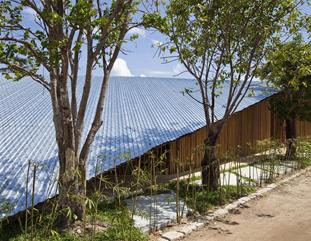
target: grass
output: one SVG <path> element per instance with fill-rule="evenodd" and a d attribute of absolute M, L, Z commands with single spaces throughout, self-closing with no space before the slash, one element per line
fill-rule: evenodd
<path fill-rule="evenodd" d="M 237 172 L 235 171 L 231 171 L 229 172 L 239 177 L 239 179 L 249 183 L 257 184 L 257 181 L 255 179 L 241 175 Z"/>
<path fill-rule="evenodd" d="M 238 169 L 250 165 L 262 170 L 268 176 L 264 178 L 273 178 L 276 173 L 275 167 L 283 165 L 287 165 L 287 160 L 283 159 L 282 155 L 271 154 L 266 154 L 261 160 L 246 164 L 238 163 L 240 165 L 232 166 L 219 171 L 231 173 L 237 177 L 238 186 L 227 185 L 223 185 L 213 192 L 204 189 L 201 185 L 194 183 L 201 178 L 198 176 L 189 175 L 188 179 L 179 179 L 179 189 L 177 193 L 177 181 L 175 180 L 165 184 L 154 184 L 150 181 L 152 176 L 149 172 L 138 169 L 133 172 L 134 179 L 129 188 L 115 185 L 114 189 L 117 194 L 117 199 L 109 201 L 97 201 L 102 199 L 101 188 L 98 189 L 95 196 L 90 198 L 88 213 L 85 223 L 93 228 L 87 230 L 84 234 L 78 235 L 77 232 L 70 232 L 74 227 L 70 229 L 62 230 L 55 227 L 55 216 L 50 208 L 43 209 L 40 214 L 36 209 L 33 216 L 29 211 L 28 220 L 28 227 L 25 223 L 25 219 L 8 223 L 4 222 L 0 223 L 0 241 L 24 241 L 28 240 L 37 241 L 83 241 L 90 240 L 97 241 L 101 240 L 106 241 L 115 241 L 119 240 L 130 241 L 141 241 L 148 240 L 147 236 L 134 226 L 131 212 L 122 201 L 123 193 L 132 194 L 144 188 L 145 194 L 154 194 L 170 190 L 176 192 L 178 197 L 187 205 L 187 207 L 202 214 L 206 213 L 212 208 L 229 203 L 241 197 L 248 195 L 256 190 L 254 186 L 257 181 L 249 177 L 241 176 Z M 293 168 L 304 168 L 311 165 L 311 142 L 302 140 L 297 143 L 297 154 L 294 161 L 297 165 Z M 3 202 L 0 206 L 1 210 L 11 209 L 9 203 Z M 234 156 L 226 161 L 233 162 L 237 159 Z M 84 230 L 81 221 L 78 228 Z M 100 230 L 95 232 L 96 227 L 101 227 Z M 178 210 L 184 211 L 183 206 Z M 241 180 L 245 184 L 240 184 Z M 275 147 L 277 151 L 279 147 Z"/>
<path fill-rule="evenodd" d="M 217 191 L 210 191 L 203 189 L 201 185 L 191 183 L 186 180 L 180 180 L 179 185 L 180 190 L 179 191 L 180 198 L 185 201 L 187 207 L 199 212 L 199 213 L 204 214 L 210 209 L 216 206 L 223 205 L 231 202 L 243 196 L 245 196 L 255 191 L 255 187 L 251 186 L 246 186 L 244 185 L 239 187 L 230 185 L 219 187 Z M 164 186 L 172 191 L 176 190 L 176 181 L 172 181 Z"/>
<path fill-rule="evenodd" d="M 134 224 L 131 215 L 131 213 L 127 207 L 122 203 L 120 205 L 118 201 L 114 201 L 107 203 L 101 203 L 98 210 L 97 215 L 98 220 L 109 224 L 109 228 L 101 235 L 100 240 L 107 240 L 116 241 L 121 240 L 130 241 L 134 240 L 141 241 L 148 240 L 146 235 L 138 229 L 134 227 Z"/>
<path fill-rule="evenodd" d="M 104 224 L 108 228 L 102 231 L 94 233 L 88 232 L 83 235 L 74 234 L 70 234 L 68 230 L 62 231 L 56 228 L 54 229 L 46 230 L 45 226 L 49 223 L 43 219 L 47 216 L 47 212 L 40 215 L 42 219 L 37 222 L 35 228 L 35 235 L 31 235 L 31 231 L 24 232 L 18 222 L 3 224 L 0 230 L 0 241 L 24 241 L 28 240 L 41 241 L 85 241 L 89 240 L 98 241 L 117 241 L 121 240 L 128 241 L 143 241 L 148 240 L 146 234 L 142 233 L 139 229 L 135 228 L 129 209 L 122 204 L 121 205 L 116 201 L 112 201 L 108 202 L 103 202 L 99 204 L 96 214 L 97 223 Z M 90 223 L 92 219 L 92 215 L 87 217 L 87 218 Z"/>

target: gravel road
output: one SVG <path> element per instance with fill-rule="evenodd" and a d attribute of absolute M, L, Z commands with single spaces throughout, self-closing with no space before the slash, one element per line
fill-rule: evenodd
<path fill-rule="evenodd" d="M 265 195 L 263 198 L 249 202 L 246 207 L 242 209 L 236 214 L 231 214 L 224 220 L 218 221 L 210 225 L 199 231 L 194 232 L 184 240 L 189 241 L 278 241 L 311 241 L 311 170 L 303 175 L 296 178 L 288 183 L 282 185 L 273 191 Z"/>

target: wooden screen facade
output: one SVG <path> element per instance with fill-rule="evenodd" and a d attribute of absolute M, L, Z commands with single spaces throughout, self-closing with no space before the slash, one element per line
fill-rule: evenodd
<path fill-rule="evenodd" d="M 244 150 L 245 155 L 250 154 L 249 147 L 255 145 L 257 141 L 269 139 L 274 139 L 285 140 L 285 136 L 284 125 L 269 108 L 269 97 L 232 115 L 225 124 L 223 129 L 220 134 L 217 145 L 217 153 L 224 153 L 234 149 L 238 146 L 241 146 L 242 154 Z M 203 147 L 203 142 L 207 135 L 206 126 L 194 132 L 185 135 L 177 139 L 154 148 L 149 152 L 140 157 L 133 159 L 130 165 L 134 166 L 138 164 L 148 166 L 152 169 L 152 165 L 161 158 L 161 162 L 156 169 L 163 171 L 160 173 L 167 175 L 174 175 L 177 171 L 176 166 L 178 161 L 180 169 L 178 171 L 182 173 L 190 170 L 188 169 L 196 170 L 200 168 L 204 153 Z M 311 136 L 311 123 L 304 121 L 297 121 L 297 135 L 302 137 Z M 123 173 L 129 171 L 128 164 L 124 164 L 118 168 Z"/>
<path fill-rule="evenodd" d="M 268 100 L 264 100 L 232 115 L 225 124 L 221 132 L 217 142 L 217 153 L 223 153 L 232 150 L 238 146 L 245 148 L 249 146 L 254 146 L 258 140 L 264 140 L 271 137 L 272 129 L 275 129 L 271 120 L 272 113 L 269 109 L 269 104 Z M 204 153 L 204 149 L 202 146 L 204 140 L 207 136 L 207 131 L 205 127 L 192 133 L 182 137 L 170 143 L 171 156 L 169 161 L 170 165 L 168 169 L 168 174 L 172 174 L 176 173 L 176 163 L 172 160 L 180 160 L 180 164 L 181 172 L 188 171 L 190 164 L 193 169 L 200 168 Z"/>

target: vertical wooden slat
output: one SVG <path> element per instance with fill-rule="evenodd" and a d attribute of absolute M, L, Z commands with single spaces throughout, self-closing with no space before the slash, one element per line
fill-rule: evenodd
<path fill-rule="evenodd" d="M 279 139 L 284 138 L 284 126 L 274 113 L 269 108 L 269 99 L 267 99 L 258 103 L 232 115 L 225 124 L 221 132 L 217 143 L 218 147 L 217 150 L 218 154 L 227 152 L 233 149 L 238 145 L 244 146 L 248 143 L 255 145 L 257 140 L 262 140 L 270 138 L 274 138 Z M 190 170 L 189 161 L 192 157 L 192 169 L 200 168 L 202 159 L 204 155 L 203 143 L 207 136 L 206 126 L 194 132 L 179 138 L 164 145 L 159 146 L 153 150 L 158 159 L 165 151 L 169 151 L 164 164 L 160 167 L 167 169 L 166 174 L 176 174 L 176 162 L 177 158 L 181 162 L 180 171 L 184 172 Z M 297 121 L 297 132 L 298 136 L 311 136 L 311 123 L 304 121 Z M 141 160 L 147 165 L 149 161 L 148 154 L 143 155 Z M 249 150 L 245 149 L 244 155 L 249 154 Z M 198 150 L 193 154 L 194 149 Z"/>

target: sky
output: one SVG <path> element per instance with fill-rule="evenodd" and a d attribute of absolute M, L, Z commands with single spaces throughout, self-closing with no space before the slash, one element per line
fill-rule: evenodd
<path fill-rule="evenodd" d="M 153 30 L 146 30 L 142 28 L 132 28 L 126 37 L 128 37 L 133 34 L 138 34 L 139 38 L 134 41 L 130 42 L 122 47 L 126 50 L 126 54 L 120 52 L 118 59 L 117 59 L 111 74 L 113 76 L 129 76 L 152 77 L 168 77 L 191 78 L 191 75 L 187 73 L 182 73 L 185 69 L 180 63 L 176 62 L 166 64 L 159 55 L 157 50 L 159 43 L 165 41 L 165 37 L 159 33 Z M 33 22 L 33 18 L 35 18 L 35 12 L 29 8 L 24 8 L 23 13 L 24 18 L 23 19 L 27 25 L 33 23 L 32 27 L 37 28 Z M 101 70 L 95 70 L 93 74 L 96 76 L 101 74 Z M 81 66 L 85 66 L 86 58 L 82 58 Z"/>
<path fill-rule="evenodd" d="M 122 54 L 120 55 L 115 67 L 113 74 L 118 75 L 127 73 L 133 76 L 168 77 L 191 78 L 193 77 L 188 73 L 184 73 L 185 69 L 182 64 L 176 62 L 165 64 L 163 62 L 157 53 L 157 49 L 155 45 L 160 42 L 165 42 L 165 37 L 159 33 L 152 31 L 148 31 L 141 29 L 136 29 L 132 32 L 139 34 L 140 38 L 136 40 L 134 44 L 129 45 L 128 48 L 131 52 L 126 55 Z M 311 15 L 311 10 L 310 6 L 304 5 L 301 10 L 306 14 Z"/>
<path fill-rule="evenodd" d="M 157 47 L 160 43 L 165 42 L 165 37 L 159 33 L 153 30 L 146 30 L 142 28 L 133 28 L 128 34 L 128 36 L 132 34 L 138 34 L 139 38 L 132 42 L 128 43 L 123 46 L 126 51 L 126 54 L 120 53 L 118 59 L 117 59 L 112 72 L 112 76 L 129 76 L 152 77 L 165 77 L 192 78 L 190 74 L 184 71 L 185 69 L 182 64 L 176 61 L 169 63 L 164 63 L 163 59 L 158 55 Z M 29 17 L 35 17 L 34 12 L 30 8 L 26 8 L 22 11 L 25 17 L 25 21 L 29 21 Z M 311 14 L 310 7 L 303 7 L 303 11 L 308 14 Z M 101 71 L 95 69 L 94 76 L 100 75 Z M 82 58 L 81 66 L 85 66 L 86 58 Z"/>
<path fill-rule="evenodd" d="M 147 31 L 143 29 L 136 28 L 131 33 L 137 33 L 140 37 L 134 43 L 130 44 L 125 48 L 129 50 L 129 53 L 125 55 L 124 54 L 120 54 L 114 68 L 113 75 L 137 76 L 160 77 L 168 77 L 189 78 L 193 78 L 189 73 L 185 72 L 185 69 L 182 64 L 178 63 L 177 61 L 169 64 L 163 63 L 163 61 L 158 55 L 156 46 L 160 43 L 165 41 L 165 37 L 161 34 L 155 31 Z M 311 10 L 310 6 L 302 6 L 302 11 L 306 14 L 311 15 Z"/>
<path fill-rule="evenodd" d="M 134 28 L 129 34 L 135 33 L 139 34 L 139 38 L 133 42 L 128 44 L 124 49 L 128 50 L 127 54 L 120 54 L 118 59 L 112 72 L 113 75 L 132 75 L 130 76 L 153 77 L 191 77 L 189 73 L 184 73 L 184 67 L 177 61 L 170 63 L 165 63 L 157 51 L 158 45 L 165 41 L 165 37 L 156 31 L 146 30 L 139 28 Z"/>

